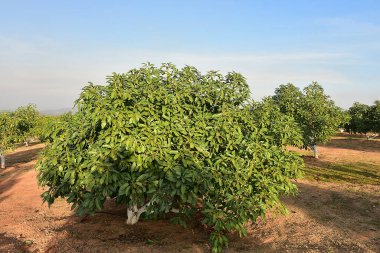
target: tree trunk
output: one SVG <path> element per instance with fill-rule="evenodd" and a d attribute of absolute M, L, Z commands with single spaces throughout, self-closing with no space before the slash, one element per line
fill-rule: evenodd
<path fill-rule="evenodd" d="M 316 144 L 312 146 L 314 157 L 314 158 L 319 159 L 317 145 Z"/>
<path fill-rule="evenodd" d="M 126 224 L 131 225 L 132 225 L 136 224 L 139 220 L 140 215 L 144 212 L 146 211 L 146 209 L 147 205 L 142 206 L 144 207 L 138 208 L 137 205 L 134 205 L 132 208 L 128 207 L 127 212 L 127 217 Z"/>
<path fill-rule="evenodd" d="M 136 224 L 139 220 L 141 214 L 146 211 L 147 207 L 153 202 L 150 202 L 139 208 L 138 208 L 136 204 L 131 207 L 128 207 L 127 210 L 127 217 L 126 224 L 131 225 L 132 225 Z M 179 209 L 173 208 L 172 209 L 168 211 L 175 213 L 179 213 L 180 211 Z"/>
<path fill-rule="evenodd" d="M 4 155 L 0 153 L 1 167 L 1 169 L 5 169 L 5 156 Z"/>

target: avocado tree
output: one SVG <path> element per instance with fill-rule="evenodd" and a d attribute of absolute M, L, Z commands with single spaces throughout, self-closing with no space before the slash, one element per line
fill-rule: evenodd
<path fill-rule="evenodd" d="M 272 134 L 271 135 L 274 139 L 278 146 L 289 145 L 299 147 L 303 147 L 302 134 L 301 129 L 295 120 L 294 117 L 281 112 L 280 108 L 272 97 L 265 97 L 261 102 L 253 104 L 254 108 L 253 113 L 255 120 L 261 128 L 267 128 L 271 129 Z M 259 122 L 265 122 L 263 124 Z"/>
<path fill-rule="evenodd" d="M 380 133 L 380 100 L 376 100 L 369 110 L 369 123 L 371 127 L 371 131 L 378 134 Z"/>
<path fill-rule="evenodd" d="M 346 130 L 352 133 L 360 133 L 365 134 L 371 130 L 369 119 L 369 114 L 370 106 L 357 102 L 356 102 L 348 109 L 348 113 L 350 117 L 349 121 L 346 125 Z"/>
<path fill-rule="evenodd" d="M 312 147 L 314 153 L 314 157 L 318 158 L 317 144 L 321 144 L 325 143 L 335 134 L 340 126 L 347 121 L 346 115 L 341 108 L 335 105 L 334 101 L 327 95 L 325 95 L 324 90 L 318 83 L 314 82 L 312 84 L 304 88 L 304 94 L 301 100 L 301 104 L 298 121 L 302 129 L 304 144 L 305 147 Z"/>
<path fill-rule="evenodd" d="M 58 132 L 57 131 L 58 129 L 62 127 L 62 122 L 66 122 L 66 115 L 72 113 L 66 113 L 66 114 L 60 115 L 41 115 L 38 119 L 35 127 L 33 128 L 32 135 L 38 138 L 39 141 L 44 142 L 51 142 L 54 137 L 55 139 L 55 136 L 51 134 Z"/>
<path fill-rule="evenodd" d="M 16 125 L 17 123 L 14 117 L 12 117 L 12 114 L 7 112 L 2 112 L 4 113 L 0 113 L 0 158 L 1 168 L 4 169 L 5 167 L 5 152 L 8 150 L 13 148 L 15 144 L 19 141 L 19 137 Z"/>
<path fill-rule="evenodd" d="M 380 100 L 376 100 L 373 105 L 369 107 L 367 115 L 365 122 L 368 124 L 368 128 L 371 133 L 372 134 L 366 134 L 368 140 L 372 138 L 376 138 L 380 133 Z"/>
<path fill-rule="evenodd" d="M 113 74 L 108 77 L 107 85 L 95 85 L 91 83 L 85 87 L 76 103 L 78 112 L 65 120 L 51 133 L 54 137 L 46 147 L 36 167 L 39 184 L 47 190 L 41 196 L 50 206 L 57 197 L 65 197 L 78 214 L 92 214 L 102 209 L 106 199 L 113 199 L 118 203 L 127 206 L 127 224 L 136 224 L 142 214 L 146 218 L 157 217 L 174 210 L 178 218 L 187 217 L 197 211 L 203 215 L 202 222 L 211 229 L 210 241 L 214 252 L 219 252 L 227 243 L 226 232 L 237 231 L 242 235 L 247 234 L 244 225 L 249 220 L 255 221 L 259 216 L 264 216 L 267 208 L 282 208 L 278 195 L 294 193 L 297 189 L 290 179 L 300 176 L 303 163 L 299 156 L 286 150 L 286 145 L 302 140 L 293 120 L 286 116 L 273 118 L 272 107 L 249 101 L 250 92 L 244 77 L 233 71 L 224 76 L 214 71 L 203 74 L 193 67 L 187 66 L 180 70 L 171 64 L 164 64 L 158 68 L 148 63 L 139 69 L 133 69 L 124 74 Z"/>
<path fill-rule="evenodd" d="M 0 147 L 1 167 L 5 169 L 5 152 L 9 150 L 14 148 L 17 143 L 24 142 L 27 144 L 27 137 L 33 136 L 33 130 L 36 125 L 39 115 L 35 105 L 30 104 L 26 106 L 22 106 L 18 108 L 13 112 L 6 112 L 0 113 Z"/>
<path fill-rule="evenodd" d="M 28 138 L 32 137 L 34 134 L 34 128 L 37 126 L 39 118 L 39 113 L 37 110 L 36 105 L 32 104 L 28 104 L 30 105 L 18 107 L 15 112 L 12 113 L 12 116 L 15 118 L 16 122 L 16 127 L 18 132 L 18 136 L 24 141 L 26 146 L 28 146 Z"/>
<path fill-rule="evenodd" d="M 346 129 L 351 132 L 356 133 L 366 134 L 367 138 L 368 139 L 376 137 L 380 132 L 380 101 L 376 100 L 372 106 L 356 102 L 349 108 L 348 113 L 350 116 L 350 120 L 346 125 Z"/>
<path fill-rule="evenodd" d="M 276 90 L 273 99 L 278 105 L 283 113 L 294 117 L 294 118 L 300 127 L 303 137 L 303 147 L 312 149 L 314 153 L 314 157 L 318 158 L 317 144 L 321 144 L 327 142 L 336 132 L 340 126 L 347 122 L 348 118 L 341 108 L 335 105 L 334 101 L 330 99 L 330 97 L 324 93 L 324 88 L 316 82 L 315 82 L 304 88 L 303 92 L 302 92 L 292 84 L 282 85 Z"/>
<path fill-rule="evenodd" d="M 279 107 L 281 112 L 287 115 L 293 116 L 293 117 L 297 118 L 296 116 L 297 114 L 300 110 L 301 104 L 301 100 L 303 97 L 303 95 L 299 88 L 294 85 L 290 83 L 289 83 L 285 85 L 281 84 L 275 91 L 275 95 L 272 97 L 274 101 Z"/>

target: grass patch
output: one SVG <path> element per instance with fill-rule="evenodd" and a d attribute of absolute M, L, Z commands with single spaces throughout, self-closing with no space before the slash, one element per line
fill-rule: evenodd
<path fill-rule="evenodd" d="M 305 178 L 314 180 L 332 182 L 345 182 L 359 184 L 365 184 L 380 185 L 380 164 L 359 162 L 361 163 L 352 163 L 344 164 L 336 163 L 320 162 L 316 162 L 312 164 L 306 163 L 305 174 Z"/>

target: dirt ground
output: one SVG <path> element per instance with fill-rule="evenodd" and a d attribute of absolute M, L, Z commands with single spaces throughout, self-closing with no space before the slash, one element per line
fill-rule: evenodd
<path fill-rule="evenodd" d="M 37 187 L 34 167 L 38 153 L 43 147 L 42 143 L 28 147 L 22 147 L 7 156 L 8 167 L 0 172 L 0 252 L 149 252 L 210 252 L 207 232 L 196 226 L 189 226 L 187 230 L 166 220 L 150 221 L 142 221 L 133 226 L 125 226 L 126 211 L 122 208 L 114 206 L 112 202 L 108 203 L 104 213 L 100 213 L 82 220 L 74 215 L 64 200 L 57 200 L 50 209 L 41 201 L 40 195 L 43 191 Z M 292 197 L 284 197 L 283 201 L 290 212 L 286 215 L 268 215 L 266 221 L 260 220 L 255 224 L 247 225 L 250 233 L 245 239 L 231 233 L 229 247 L 224 252 L 380 252 L 380 181 L 376 181 L 380 176 L 380 143 L 338 137 L 328 144 L 320 147 L 320 160 L 316 161 L 308 157 L 304 158 L 307 164 L 324 163 L 355 162 L 371 163 L 376 171 L 371 175 L 363 175 L 374 179 L 368 184 L 337 183 L 303 179 L 297 181 L 299 194 Z"/>

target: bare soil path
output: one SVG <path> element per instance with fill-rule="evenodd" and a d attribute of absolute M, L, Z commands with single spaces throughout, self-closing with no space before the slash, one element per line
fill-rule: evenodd
<path fill-rule="evenodd" d="M 34 168 L 36 156 L 43 146 L 39 144 L 18 149 L 7 157 L 8 167 L 0 172 L 0 252 L 202 252 L 209 252 L 207 232 L 199 227 L 192 225 L 185 229 L 166 220 L 152 221 L 143 221 L 133 226 L 125 225 L 125 210 L 108 202 L 105 212 L 97 214 L 82 221 L 74 215 L 64 200 L 57 200 L 49 210 L 46 204 L 42 205 L 40 195 L 42 191 L 37 186 Z M 365 150 L 359 147 L 355 149 L 344 148 L 328 145 L 320 148 L 321 158 L 317 163 L 329 163 L 347 161 L 357 162 L 357 157 L 363 157 L 361 162 L 373 164 L 373 175 L 367 175 L 372 181 L 368 184 L 359 184 L 328 182 L 302 179 L 297 182 L 300 192 L 297 196 L 282 198 L 289 211 L 288 215 L 275 217 L 268 215 L 267 221 L 260 220 L 255 224 L 248 225 L 249 235 L 243 239 L 234 234 L 230 234 L 230 246 L 224 252 L 380 252 L 380 184 L 375 180 L 380 170 L 380 148 L 374 147 Z M 307 163 L 316 162 L 309 158 L 306 158 Z M 347 151 L 351 154 L 346 157 Z"/>

